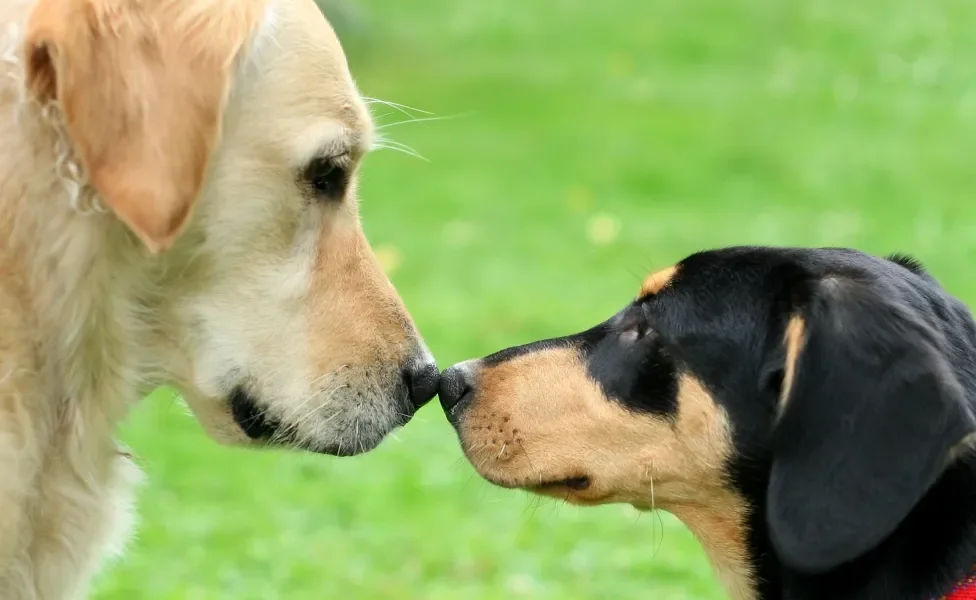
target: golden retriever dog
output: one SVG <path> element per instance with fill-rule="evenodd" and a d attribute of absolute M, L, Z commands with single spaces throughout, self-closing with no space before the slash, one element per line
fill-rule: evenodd
<path fill-rule="evenodd" d="M 138 472 L 113 438 L 118 423 L 138 398 L 163 383 L 179 386 L 195 416 L 214 438 L 229 444 L 290 446 L 339 456 L 369 451 L 435 393 L 438 372 L 407 311 L 377 262 L 358 222 L 355 173 L 373 138 L 368 110 L 353 82 L 337 38 L 312 0 L 0 0 L 0 337 L 0 599 L 58 600 L 83 597 L 100 562 L 120 549 L 131 525 L 130 491 Z"/>

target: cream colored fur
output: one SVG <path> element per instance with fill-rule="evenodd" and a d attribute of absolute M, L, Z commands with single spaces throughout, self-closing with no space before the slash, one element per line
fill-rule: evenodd
<path fill-rule="evenodd" d="M 0 321 L 0 597 L 4 600 L 57 600 L 82 598 L 97 567 L 123 547 L 132 519 L 130 491 L 140 472 L 113 439 L 117 425 L 133 402 L 162 383 L 178 385 L 205 430 L 224 443 L 254 444 L 232 418 L 229 397 L 235 389 L 246 389 L 267 417 L 281 424 L 281 442 L 328 452 L 365 451 L 404 420 L 400 373 L 406 363 L 430 359 L 404 307 L 377 264 L 359 226 L 354 181 L 345 199 L 316 199 L 300 181 L 304 166 L 316 153 L 330 155 L 353 172 L 371 142 L 371 124 L 334 34 L 310 0 L 0 0 Z M 145 56 L 129 43 L 141 30 L 160 53 Z"/>

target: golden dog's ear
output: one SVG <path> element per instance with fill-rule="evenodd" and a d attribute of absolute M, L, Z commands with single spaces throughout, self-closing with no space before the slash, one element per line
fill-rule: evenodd
<path fill-rule="evenodd" d="M 222 115 L 229 91 L 235 60 L 263 18 L 263 2 L 244 0 L 204 0 L 181 2 L 161 0 L 38 0 L 30 17 L 25 38 L 26 82 L 29 92 L 42 103 L 55 102 L 60 108 L 73 149 L 94 190 L 153 254 L 169 247 L 187 222 L 204 179 L 210 155 L 219 139 Z"/>

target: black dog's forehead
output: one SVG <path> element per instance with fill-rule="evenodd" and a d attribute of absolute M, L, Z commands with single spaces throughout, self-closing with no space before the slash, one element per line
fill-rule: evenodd
<path fill-rule="evenodd" d="M 673 355 L 686 367 L 711 380 L 722 379 L 722 387 L 728 387 L 731 378 L 754 378 L 759 367 L 755 362 L 773 346 L 781 344 L 787 322 L 797 307 L 805 301 L 803 295 L 811 283 L 834 287 L 837 294 L 881 295 L 904 303 L 908 310 L 931 314 L 934 307 L 942 306 L 947 295 L 921 268 L 918 262 L 903 256 L 887 259 L 844 248 L 820 248 L 730 247 L 693 254 L 678 263 L 668 284 L 659 292 L 640 299 L 652 327 L 656 328 Z"/>
<path fill-rule="evenodd" d="M 930 331 L 953 367 L 975 376 L 973 364 L 954 348 L 970 347 L 976 340 L 976 333 L 969 308 L 945 291 L 915 260 L 900 254 L 883 259 L 854 250 L 829 248 L 815 249 L 743 247 L 709 251 L 692 255 L 677 264 L 671 281 L 660 292 L 641 299 L 649 322 L 660 334 L 664 351 L 675 360 L 678 369 L 700 381 L 719 404 L 725 407 L 734 427 L 737 446 L 761 447 L 772 425 L 780 393 L 779 386 L 786 357 L 785 337 L 790 319 L 800 316 L 812 293 L 846 307 L 850 319 L 841 326 L 850 334 L 870 339 L 889 326 L 877 311 L 881 305 Z"/>
<path fill-rule="evenodd" d="M 700 252 L 689 256 L 677 264 L 671 281 L 662 293 L 646 299 L 660 321 L 659 325 L 672 327 L 675 334 L 712 329 L 730 334 L 753 332 L 763 333 L 764 326 L 778 326 L 776 316 L 785 317 L 790 307 L 802 302 L 800 282 L 832 282 L 840 291 L 846 284 L 856 284 L 875 293 L 897 298 L 916 310 L 927 312 L 948 297 L 939 284 L 926 273 L 918 261 L 906 255 L 895 255 L 883 259 L 853 249 L 833 248 L 733 247 Z"/>
<path fill-rule="evenodd" d="M 780 345 L 790 312 L 792 282 L 807 279 L 860 280 L 905 297 L 906 302 L 926 311 L 946 295 L 913 258 L 901 256 L 884 259 L 853 250 L 838 248 L 733 247 L 694 253 L 678 263 L 668 274 L 670 278 L 658 292 L 641 297 L 601 324 L 580 333 L 509 348 L 488 356 L 481 361 L 488 367 L 534 352 L 555 347 L 575 347 L 590 375 L 610 398 L 635 410 L 667 415 L 677 410 L 677 383 L 680 373 L 689 374 L 715 393 L 717 403 L 726 404 L 734 416 L 761 422 L 770 409 L 756 395 L 762 375 L 762 359 L 773 346 Z M 628 341 L 625 333 L 636 328 L 642 332 L 639 341 Z"/>
<path fill-rule="evenodd" d="M 821 278 L 834 277 L 902 282 L 910 285 L 927 287 L 935 283 L 916 259 L 903 254 L 894 254 L 887 258 L 880 258 L 857 250 L 842 248 L 788 248 L 743 246 L 704 251 L 690 255 L 678 263 L 672 287 L 694 284 L 697 292 L 741 290 L 746 286 L 751 293 L 768 294 L 770 286 L 778 287 L 797 278 Z"/>

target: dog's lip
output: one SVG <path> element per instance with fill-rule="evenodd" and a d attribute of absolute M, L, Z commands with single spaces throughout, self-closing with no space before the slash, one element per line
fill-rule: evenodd
<path fill-rule="evenodd" d="M 586 475 L 577 475 L 555 480 L 545 481 L 542 483 L 532 486 L 532 490 L 545 491 L 550 491 L 564 489 L 572 491 L 583 491 L 589 488 L 592 483 L 592 479 Z"/>
<path fill-rule="evenodd" d="M 590 489 L 594 480 L 589 475 L 576 475 L 565 477 L 527 481 L 506 481 L 499 478 L 483 475 L 488 481 L 497 486 L 508 489 L 521 489 L 536 492 L 580 492 Z"/>
<path fill-rule="evenodd" d="M 237 387 L 231 392 L 229 400 L 232 414 L 236 423 L 251 440 L 266 439 L 272 436 L 278 429 L 280 425 L 275 420 L 270 418 L 257 404 L 253 396 L 242 387 Z"/>

